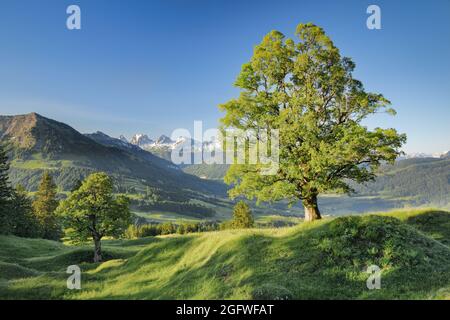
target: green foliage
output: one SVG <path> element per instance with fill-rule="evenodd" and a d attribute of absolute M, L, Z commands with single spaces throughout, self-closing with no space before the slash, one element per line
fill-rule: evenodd
<path fill-rule="evenodd" d="M 79 179 L 77 180 L 76 180 L 71 189 L 71 192 L 74 192 L 78 190 L 82 185 L 82 181 Z"/>
<path fill-rule="evenodd" d="M 228 220 L 230 221 L 225 221 L 221 223 L 220 224 L 219 229 L 222 230 L 233 229 L 234 227 L 233 220 Z"/>
<path fill-rule="evenodd" d="M 129 198 L 122 196 L 113 196 L 113 183 L 111 178 L 105 173 L 94 173 L 87 178 L 78 189 L 70 194 L 66 200 L 62 201 L 58 209 L 58 213 L 62 217 L 64 226 L 67 230 L 67 235 L 73 242 L 83 242 L 89 239 L 93 239 L 96 247 L 96 258 L 101 260 L 100 240 L 105 236 L 114 237 L 119 237 L 123 235 L 126 229 L 131 222 L 131 213 L 129 209 Z"/>
<path fill-rule="evenodd" d="M 158 235 L 158 225 L 154 224 L 144 224 L 142 225 L 130 224 L 124 233 L 124 238 L 129 239 L 134 239 Z"/>
<path fill-rule="evenodd" d="M 78 242 L 84 242 L 92 237 L 93 228 L 101 237 L 105 236 L 120 237 L 130 222 L 131 214 L 128 208 L 128 199 L 122 196 L 114 197 L 113 192 L 113 184 L 111 178 L 104 173 L 94 173 L 87 178 L 78 189 L 69 195 L 67 199 L 62 202 L 58 210 L 64 221 L 64 227 L 75 232 L 71 234 L 71 240 Z"/>
<path fill-rule="evenodd" d="M 12 191 L 10 186 L 8 174 L 9 168 L 9 164 L 7 155 L 2 144 L 0 144 L 0 234 L 10 233 L 11 216 L 10 211 L 10 202 Z"/>
<path fill-rule="evenodd" d="M 331 191 L 350 192 L 349 179 L 359 183 L 373 179 L 377 168 L 384 162 L 393 162 L 399 154 L 399 149 L 407 138 L 394 130 L 377 128 L 371 131 L 360 123 L 367 117 L 380 112 L 395 113 L 389 106 L 390 102 L 380 94 L 366 92 L 361 82 L 353 78 L 354 63 L 348 57 L 341 57 L 339 50 L 321 28 L 310 23 L 298 25 L 296 33 L 299 39 L 297 43 L 277 31 L 271 31 L 255 49 L 250 62 L 243 65 L 235 84 L 241 91 L 240 97 L 219 106 L 226 113 L 222 120 L 223 126 L 245 130 L 256 130 L 279 129 L 280 139 L 279 169 L 275 175 L 261 175 L 264 165 L 235 164 L 231 166 L 224 181 L 233 185 L 230 197 L 242 195 L 262 201 L 272 201 L 288 199 L 293 203 L 301 199 L 305 207 L 314 209 L 319 218 L 316 199 L 318 194 Z"/>
<path fill-rule="evenodd" d="M 146 237 L 153 236 L 165 235 L 170 234 L 185 234 L 192 233 L 205 232 L 219 230 L 219 224 L 215 222 L 200 222 L 196 223 L 181 223 L 177 224 L 171 223 L 153 224 L 155 223 L 134 224 L 129 226 L 125 232 L 124 237 L 128 239 L 133 239 Z"/>
<path fill-rule="evenodd" d="M 0 144 L 0 199 L 8 199 L 11 195 L 11 187 L 10 187 L 8 174 L 9 168 L 9 163 L 8 158 L 4 149 L 4 145 Z"/>
<path fill-rule="evenodd" d="M 234 228 L 238 229 L 243 228 L 252 228 L 254 225 L 254 221 L 252 213 L 248 204 L 243 201 L 239 201 L 234 207 L 233 212 L 233 218 L 231 223 L 231 227 Z"/>
<path fill-rule="evenodd" d="M 37 217 L 34 213 L 31 200 L 28 196 L 26 190 L 19 184 L 13 191 L 10 210 L 14 213 L 10 228 L 11 233 L 15 235 L 20 237 L 37 238 L 43 236 L 43 230 L 41 230 L 41 225 Z"/>
<path fill-rule="evenodd" d="M 166 235 L 175 233 L 176 231 L 177 230 L 175 225 L 174 224 L 170 222 L 166 222 L 166 223 L 161 224 L 160 230 L 162 235 Z"/>
<path fill-rule="evenodd" d="M 8 177 L 9 163 L 4 149 L 2 145 L 0 145 L 0 234 L 11 234 L 24 237 L 37 237 L 41 236 L 41 230 L 40 225 L 34 214 L 31 203 L 31 201 L 28 197 L 25 189 L 20 185 L 16 186 L 16 188 L 11 188 Z"/>
<path fill-rule="evenodd" d="M 374 264 L 386 269 L 403 267 L 407 268 L 419 264 L 425 259 L 429 253 L 427 247 L 430 243 L 430 239 L 426 238 L 415 239 L 414 244 L 416 248 L 407 240 L 412 238 L 418 231 L 406 227 L 397 219 L 389 217 L 383 217 L 370 215 L 362 218 L 355 216 L 345 217 L 332 221 L 328 226 L 330 231 L 331 237 L 325 237 L 319 241 L 318 245 L 328 257 L 323 262 L 332 265 L 363 267 Z"/>
<path fill-rule="evenodd" d="M 43 238 L 53 240 L 59 240 L 61 235 L 61 230 L 56 213 L 56 208 L 58 207 L 57 192 L 56 184 L 54 182 L 51 175 L 46 171 L 43 175 L 34 201 L 33 201 L 32 205 L 34 213 L 39 223 Z"/>

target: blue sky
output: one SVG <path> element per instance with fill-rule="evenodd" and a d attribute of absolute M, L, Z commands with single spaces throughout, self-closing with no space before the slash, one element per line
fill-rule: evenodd
<path fill-rule="evenodd" d="M 49 0 L 41 1 L 1 0 L 0 8 L 0 114 L 19 114 L 33 111 L 69 124 L 83 132 L 102 131 L 113 136 L 126 135 L 142 132 L 154 137 L 163 133 L 170 134 L 174 128 L 193 128 L 193 120 L 203 120 L 205 128 L 215 127 L 220 116 L 217 105 L 237 95 L 238 91 L 232 85 L 241 65 L 249 60 L 253 49 L 267 32 L 275 28 L 291 38 L 299 22 L 313 22 L 323 27 L 344 55 L 352 57 L 356 64 L 355 77 L 363 82 L 367 90 L 382 93 L 391 100 L 398 113 L 396 117 L 379 115 L 366 122 L 368 126 L 394 127 L 408 135 L 407 152 L 437 152 L 450 149 L 450 1 L 317 1 L 214 0 L 142 1 L 97 0 L 81 1 Z M 82 14 L 82 29 L 71 31 L 66 28 L 66 7 L 71 4 L 80 5 Z M 366 8 L 371 4 L 379 4 L 382 14 L 382 30 L 366 29 Z"/>

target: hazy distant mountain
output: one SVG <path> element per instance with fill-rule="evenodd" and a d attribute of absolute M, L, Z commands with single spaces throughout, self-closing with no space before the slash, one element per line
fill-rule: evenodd
<path fill-rule="evenodd" d="M 393 165 L 386 165 L 381 168 L 375 181 L 359 185 L 354 186 L 358 194 L 369 195 L 376 195 L 386 197 L 394 197 L 407 199 L 414 205 L 428 204 L 445 205 L 450 204 L 450 157 L 443 156 L 438 158 L 433 158 L 429 157 L 423 158 L 412 158 L 398 161 Z"/>
<path fill-rule="evenodd" d="M 25 115 L 11 116 L 0 116 L 0 141 L 8 145 L 8 153 L 11 159 L 11 170 L 10 175 L 13 183 L 20 183 L 32 190 L 36 189 L 43 171 L 47 170 L 51 171 L 59 187 L 63 190 L 69 190 L 76 181 L 95 171 L 104 171 L 114 176 L 121 187 L 138 189 L 144 192 L 147 187 L 152 187 L 168 192 L 174 192 L 178 190 L 191 190 L 203 193 L 224 188 L 216 184 L 206 183 L 197 177 L 186 174 L 173 164 L 120 139 L 112 138 L 101 132 L 87 135 L 82 134 L 66 124 L 47 118 L 35 113 Z"/>
<path fill-rule="evenodd" d="M 439 158 L 444 157 L 447 153 L 448 155 L 449 151 L 444 151 L 446 152 L 428 153 L 419 152 L 415 153 L 408 153 L 400 157 L 399 156 L 399 160 L 407 159 L 422 158 Z"/>

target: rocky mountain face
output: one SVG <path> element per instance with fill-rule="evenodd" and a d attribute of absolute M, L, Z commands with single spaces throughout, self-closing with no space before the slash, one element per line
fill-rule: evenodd
<path fill-rule="evenodd" d="M 146 146 L 146 145 L 154 143 L 154 141 L 144 134 L 136 134 L 131 138 L 130 142 L 131 144 L 136 145 L 142 147 Z M 123 137 L 122 135 L 121 137 Z"/>
<path fill-rule="evenodd" d="M 63 123 L 50 119 L 44 117 L 36 113 L 30 113 L 30 114 L 14 116 L 0 116 L 0 140 L 8 142 L 15 156 L 23 159 L 27 159 L 39 152 L 45 159 L 57 159 L 62 158 L 66 155 L 77 154 L 86 154 L 95 155 L 101 153 L 109 153 L 104 148 L 97 145 L 93 145 L 92 140 L 86 137 L 71 127 Z"/>

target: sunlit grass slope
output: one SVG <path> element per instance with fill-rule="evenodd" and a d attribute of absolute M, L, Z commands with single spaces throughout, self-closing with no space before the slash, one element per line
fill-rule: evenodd
<path fill-rule="evenodd" d="M 22 239 L 14 237 L 0 237 L 0 298 L 81 299 L 361 299 L 438 299 L 450 297 L 450 233 L 449 229 L 450 213 L 436 210 L 404 211 L 375 215 L 355 216 L 330 219 L 288 228 L 256 230 L 231 230 L 191 235 L 148 238 L 129 241 L 105 241 L 105 256 L 109 260 L 101 264 L 89 263 L 92 255 L 90 247 L 69 247 L 50 241 Z M 72 264 L 79 264 L 82 270 L 82 290 L 69 291 L 66 287 L 66 267 Z M 382 269 L 381 290 L 368 290 L 365 283 L 369 275 L 366 271 L 368 265 L 377 265 Z"/>

